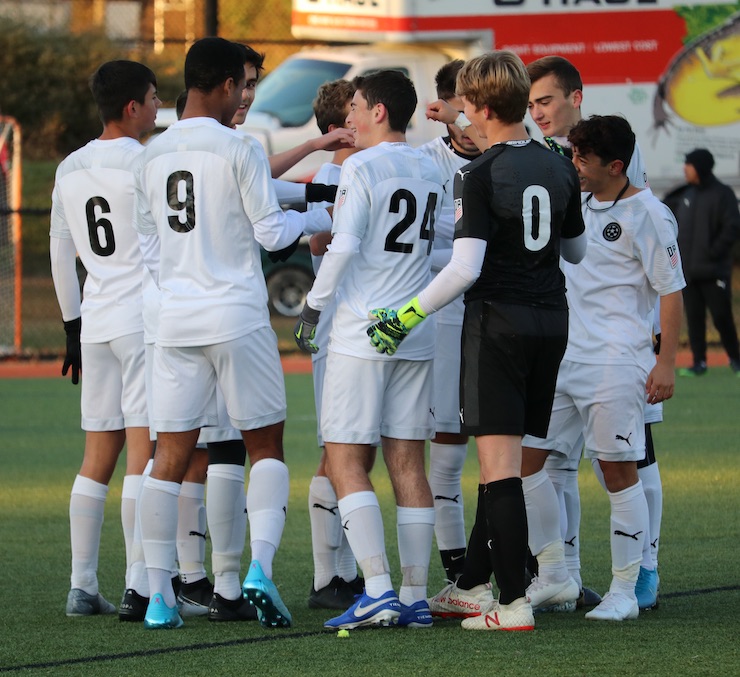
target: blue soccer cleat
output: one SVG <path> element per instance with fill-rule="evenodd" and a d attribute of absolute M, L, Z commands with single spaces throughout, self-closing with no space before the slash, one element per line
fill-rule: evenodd
<path fill-rule="evenodd" d="M 371 598 L 364 592 L 346 612 L 325 622 L 323 627 L 333 629 L 351 629 L 368 626 L 394 626 L 402 611 L 402 606 L 398 598 L 393 590 L 389 590 L 378 598 Z"/>
<path fill-rule="evenodd" d="M 432 627 L 433 623 L 432 615 L 427 600 L 421 599 L 409 606 L 401 604 L 401 613 L 396 622 L 398 627 L 406 627 L 419 629 Z"/>
<path fill-rule="evenodd" d="M 178 611 L 177 604 L 171 608 L 167 606 L 161 593 L 157 593 L 150 600 L 144 619 L 144 627 L 147 629 L 173 629 L 183 627 L 183 621 Z"/>
<path fill-rule="evenodd" d="M 649 570 L 641 566 L 635 588 L 635 592 L 640 610 L 648 610 L 658 608 L 658 595 L 659 577 L 656 569 Z"/>
<path fill-rule="evenodd" d="M 264 628 L 292 627 L 292 616 L 282 601 L 276 587 L 272 581 L 266 577 L 259 562 L 254 559 L 250 565 L 248 573 L 242 585 L 243 595 L 256 607 L 258 620 Z"/>

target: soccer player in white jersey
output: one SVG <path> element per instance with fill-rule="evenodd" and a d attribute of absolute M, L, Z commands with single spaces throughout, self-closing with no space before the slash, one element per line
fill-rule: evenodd
<path fill-rule="evenodd" d="M 335 306 L 333 299 L 322 312 L 321 321 L 317 326 L 314 341 L 319 350 L 311 355 L 315 406 L 318 424 L 317 439 L 322 451 L 318 466 L 309 486 L 308 500 L 314 569 L 313 580 L 308 602 L 309 608 L 323 608 L 345 610 L 353 604 L 355 594 L 361 594 L 365 583 L 358 577 L 356 560 L 342 528 L 337 496 L 327 475 L 326 454 L 320 428 L 324 374 L 326 370 L 327 347 Z M 325 83 L 319 87 L 313 106 L 319 128 L 324 135 L 345 127 L 355 89 L 351 82 L 341 79 Z M 331 161 L 322 165 L 312 180 L 329 185 L 338 185 L 343 161 L 358 150 L 354 147 L 335 151 Z M 317 274 L 327 246 L 331 240 L 331 231 L 312 234 L 310 243 L 314 270 Z M 331 206 L 330 202 L 309 204 L 309 209 Z"/>
<path fill-rule="evenodd" d="M 77 385 L 82 362 L 84 366 L 81 400 L 82 428 L 87 432 L 82 467 L 74 482 L 70 502 L 70 523 L 72 558 L 71 588 L 65 609 L 68 616 L 114 613 L 117 609 L 99 594 L 97 568 L 104 504 L 110 480 L 123 445 L 127 445 L 126 475 L 123 483 L 121 514 L 129 566 L 134 528 L 135 504 L 143 470 L 151 454 L 145 393 L 142 306 L 142 262 L 137 235 L 132 226 L 134 203 L 133 161 L 143 149 L 138 137 L 153 128 L 159 103 L 154 73 L 142 64 L 129 61 L 114 61 L 103 64 L 90 79 L 91 89 L 104 126 L 102 135 L 66 158 L 58 167 L 53 191 L 50 240 L 52 274 L 68 340 L 63 375 L 72 367 L 72 382 Z M 77 253 L 88 274 L 82 304 L 75 264 Z"/>
<path fill-rule="evenodd" d="M 436 314 L 437 331 L 434 367 L 434 398 L 435 436 L 430 442 L 429 481 L 434 500 L 435 512 L 435 536 L 448 584 L 453 584 L 463 572 L 466 543 L 461 477 L 466 457 L 468 436 L 461 432 L 459 393 L 460 367 L 460 346 L 464 307 L 463 298 L 461 294 L 457 299 Z M 450 260 L 452 253 L 455 221 L 452 185 L 457 171 L 481 154 L 477 146 L 457 125 L 447 124 L 446 134 L 420 147 L 420 151 L 428 155 L 441 169 L 445 183 L 445 192 L 440 217 L 435 225 L 435 236 L 432 254 L 432 275 L 438 274 Z M 436 73 L 435 80 L 437 97 L 450 105 L 458 112 L 462 112 L 463 104 L 455 92 L 455 79 L 465 61 L 456 60 L 446 64 Z M 438 595 L 430 601 L 431 614 L 445 613 L 439 608 Z"/>
<path fill-rule="evenodd" d="M 398 624 L 409 627 L 431 627 L 432 619 L 425 596 L 434 522 L 433 498 L 424 472 L 424 441 L 432 436 L 432 364 L 435 326 L 431 323 L 392 358 L 377 353 L 367 342 L 368 312 L 390 297 L 398 301 L 421 290 L 430 280 L 434 227 L 443 199 L 442 174 L 429 158 L 405 143 L 405 131 L 417 101 L 413 83 L 399 71 L 384 70 L 354 80 L 356 89 L 347 123 L 354 131 L 358 152 L 343 163 L 334 213 L 333 238 L 295 330 L 299 347 L 313 353 L 317 348 L 312 341 L 321 312 L 337 294 L 335 315 L 332 322 L 322 400 L 321 430 L 327 453 L 329 477 L 335 489 L 344 530 L 365 579 L 365 592 L 345 613 L 324 623 L 327 628 Z M 385 546 L 382 515 L 366 468 L 376 440 L 380 439 L 396 498 L 399 553 L 403 577 L 399 598 L 393 589 Z"/>
<path fill-rule="evenodd" d="M 147 145 L 137 171 L 137 228 L 144 234 L 156 234 L 160 244 L 158 260 L 144 260 L 152 268 L 162 297 L 155 349 L 153 415 L 159 443 L 151 474 L 145 481 L 141 496 L 142 539 L 152 595 L 143 624 L 148 628 L 170 628 L 182 626 L 169 581 L 169 570 L 174 559 L 179 487 L 201 427 L 217 423 L 214 404 L 216 382 L 220 385 L 232 425 L 241 431 L 252 466 L 247 500 L 250 508 L 252 559 L 244 586 L 239 586 L 239 553 L 228 553 L 221 565 L 220 595 L 235 602 L 242 593 L 256 606 L 259 619 L 264 627 L 289 627 L 292 619 L 272 580 L 272 563 L 283 532 L 289 485 L 287 467 L 283 461 L 282 437 L 285 415 L 285 391 L 276 338 L 269 324 L 266 287 L 260 264 L 259 245 L 277 252 L 296 240 L 308 224 L 327 226 L 330 217 L 324 210 L 303 214 L 281 211 L 272 186 L 268 161 L 260 145 L 228 127 L 240 103 L 250 68 L 239 45 L 219 38 L 205 38 L 194 43 L 186 56 L 184 72 L 188 98 L 182 119 Z"/>
<path fill-rule="evenodd" d="M 570 156 L 570 147 L 567 136 L 571 128 L 581 120 L 582 80 L 576 66 L 561 56 L 547 56 L 531 62 L 527 67 L 532 81 L 529 104 L 530 115 L 542 132 L 549 147 L 560 154 Z M 596 592 L 582 585 L 580 570 L 580 520 L 581 510 L 578 486 L 578 467 L 582 452 L 582 444 L 577 444 L 569 453 L 551 454 L 546 461 L 545 468 L 559 498 L 561 507 L 561 526 L 569 572 L 581 589 L 577 602 L 578 607 L 589 608 L 597 605 L 601 598 Z M 657 605 L 657 560 L 662 512 L 662 486 L 654 449 L 651 425 L 662 421 L 662 403 L 645 403 L 646 442 L 647 448 L 645 459 L 638 461 L 638 473 L 642 482 L 648 506 L 650 535 L 647 539 L 636 590 L 640 608 L 647 609 Z M 627 167 L 627 175 L 632 185 L 641 188 L 649 188 L 647 173 L 638 143 Z M 654 333 L 660 336 L 659 309 L 656 305 Z M 540 601 L 547 606 L 549 601 L 540 596 Z"/>
<path fill-rule="evenodd" d="M 638 618 L 639 610 L 635 591 L 648 525 L 648 510 L 636 463 L 645 456 L 644 402 L 659 403 L 673 396 L 675 358 L 682 312 L 683 277 L 677 245 L 677 225 L 671 212 L 648 190 L 632 186 L 625 173 L 636 141 L 628 122 L 619 116 L 594 116 L 577 124 L 569 134 L 574 163 L 584 192 L 583 211 L 589 243 L 585 259 L 577 271 L 564 262 L 570 312 L 568 347 L 561 365 L 550 426 L 545 440 L 528 437 L 524 440 L 523 472 L 532 485 L 546 483 L 545 461 L 548 454 L 571 448 L 583 432 L 586 457 L 598 459 L 611 505 L 612 582 L 606 596 L 585 618 L 616 621 Z M 539 555 L 541 582 L 532 582 L 533 596 L 542 595 L 541 589 L 549 584 L 554 599 L 557 585 L 569 579 L 558 522 L 548 518 L 559 510 L 554 492 L 529 492 L 530 542 L 545 544 Z M 661 350 L 656 362 L 652 341 L 653 310 L 660 296 Z"/>

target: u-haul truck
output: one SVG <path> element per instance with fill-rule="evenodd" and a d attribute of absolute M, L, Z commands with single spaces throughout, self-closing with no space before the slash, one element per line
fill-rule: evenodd
<path fill-rule="evenodd" d="M 450 58 L 466 58 L 490 49 L 510 49 L 527 63 L 550 53 L 566 57 L 578 67 L 584 82 L 583 115 L 620 113 L 631 122 L 645 156 L 651 185 L 658 194 L 682 179 L 683 155 L 696 147 L 706 147 L 716 156 L 715 174 L 740 189 L 740 0 L 293 0 L 292 32 L 298 38 L 350 45 L 305 49 L 286 60 L 260 84 L 245 127 L 262 139 L 269 152 L 279 152 L 318 134 L 311 104 L 320 83 L 342 77 L 347 79 L 380 68 L 400 68 L 414 80 L 420 103 L 407 134 L 411 144 L 423 143 L 442 132 L 440 124 L 425 120 L 425 104 L 435 99 L 434 78 L 437 69 Z M 295 167 L 285 178 L 308 179 L 329 154 L 316 153 Z M 540 133 L 528 116 L 525 121 L 536 139 Z"/>

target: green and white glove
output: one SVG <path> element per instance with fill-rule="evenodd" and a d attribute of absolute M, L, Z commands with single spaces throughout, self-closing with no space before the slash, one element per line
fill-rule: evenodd
<path fill-rule="evenodd" d="M 370 319 L 380 320 L 366 330 L 371 342 L 377 352 L 392 355 L 396 352 L 401 342 L 409 334 L 410 330 L 426 318 L 427 314 L 420 307 L 418 297 L 414 298 L 402 307 L 398 311 L 384 308 L 370 310 L 369 315 Z"/>
<path fill-rule="evenodd" d="M 320 315 L 321 311 L 313 309 L 306 302 L 294 328 L 294 336 L 297 346 L 304 352 L 313 353 L 317 353 L 320 348 L 312 342 L 315 336 L 315 331 Z"/>

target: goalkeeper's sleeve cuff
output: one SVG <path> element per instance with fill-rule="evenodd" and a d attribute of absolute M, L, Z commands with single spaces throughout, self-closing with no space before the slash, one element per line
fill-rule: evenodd
<path fill-rule="evenodd" d="M 411 329 L 423 321 L 427 317 L 427 313 L 423 311 L 420 305 L 418 297 L 415 297 L 397 311 L 397 318 L 404 324 L 407 329 Z"/>

